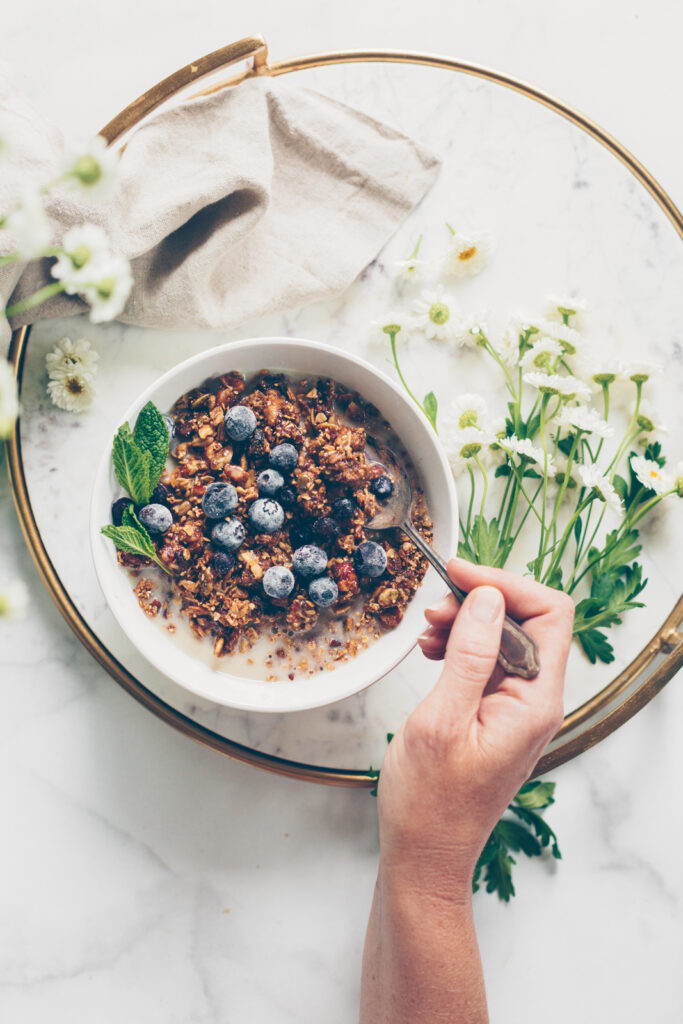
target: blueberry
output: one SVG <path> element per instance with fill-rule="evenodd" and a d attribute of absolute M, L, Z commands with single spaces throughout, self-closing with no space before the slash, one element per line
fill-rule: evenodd
<path fill-rule="evenodd" d="M 141 524 L 152 534 L 163 534 L 169 529 L 173 521 L 172 512 L 164 505 L 156 503 L 154 504 L 148 504 L 141 508 L 138 518 Z"/>
<path fill-rule="evenodd" d="M 168 492 L 164 484 L 158 483 L 150 497 L 150 503 L 167 504 Z"/>
<path fill-rule="evenodd" d="M 381 475 L 373 480 L 370 485 L 370 491 L 376 496 L 380 498 L 387 498 L 393 493 L 394 487 L 392 480 L 386 475 Z"/>
<path fill-rule="evenodd" d="M 309 585 L 308 592 L 309 596 L 313 603 L 320 607 L 327 607 L 333 604 L 337 600 L 339 592 L 337 584 L 333 580 L 326 576 L 321 576 L 311 581 Z"/>
<path fill-rule="evenodd" d="M 311 544 L 307 544 L 298 548 L 293 552 L 292 561 L 294 571 L 303 578 L 308 579 L 322 575 L 325 571 L 328 561 L 327 554 L 318 546 Z"/>
<path fill-rule="evenodd" d="M 258 498 L 249 508 L 249 518 L 253 527 L 257 532 L 270 534 L 275 532 L 282 527 L 284 520 L 284 512 L 280 504 L 272 498 Z"/>
<path fill-rule="evenodd" d="M 297 492 L 292 488 L 285 485 L 278 493 L 278 502 L 286 509 L 291 509 L 295 507 L 297 500 Z"/>
<path fill-rule="evenodd" d="M 206 517 L 214 519 L 222 519 L 235 510 L 238 502 L 238 497 L 236 489 L 232 484 L 225 482 L 213 482 L 207 488 L 202 499 L 202 507 Z"/>
<path fill-rule="evenodd" d="M 299 457 L 297 449 L 290 443 L 283 443 L 276 446 L 271 450 L 269 458 L 270 465 L 275 468 L 282 471 L 288 472 L 292 470 L 297 466 Z"/>
<path fill-rule="evenodd" d="M 211 562 L 212 569 L 217 576 L 222 577 L 235 565 L 235 556 L 229 552 L 225 551 L 217 551 L 212 555 Z"/>
<path fill-rule="evenodd" d="M 332 514 L 337 520 L 344 521 L 350 520 L 353 516 L 357 507 L 354 501 L 348 498 L 339 498 L 332 505 Z"/>
<path fill-rule="evenodd" d="M 264 574 L 262 583 L 263 589 L 267 596 L 276 599 L 283 599 L 288 597 L 294 588 L 295 580 L 293 573 L 287 568 L 283 566 L 277 565 L 267 569 Z"/>
<path fill-rule="evenodd" d="M 231 440 L 240 442 L 248 439 L 254 433 L 257 423 L 256 417 L 252 409 L 246 406 L 238 405 L 230 408 L 225 415 L 224 424 L 225 433 Z"/>
<path fill-rule="evenodd" d="M 123 497 L 118 499 L 112 504 L 111 511 L 111 517 L 114 525 L 118 526 L 122 525 L 123 514 L 125 510 L 132 503 L 131 498 Z"/>
<path fill-rule="evenodd" d="M 340 527 L 336 520 L 330 517 L 322 517 L 315 520 L 312 527 L 312 533 L 314 538 L 320 542 L 327 543 L 334 541 L 340 532 Z"/>
<path fill-rule="evenodd" d="M 294 550 L 310 543 L 312 538 L 310 526 L 304 522 L 291 523 L 289 530 L 289 538 L 292 550 Z"/>
<path fill-rule="evenodd" d="M 387 565 L 387 558 L 385 550 L 381 545 L 371 541 L 364 541 L 354 550 L 353 560 L 354 566 L 360 574 L 371 578 L 375 578 L 381 576 L 385 570 Z"/>
<path fill-rule="evenodd" d="M 245 538 L 245 529 L 242 523 L 238 519 L 232 518 L 228 520 L 221 520 L 214 525 L 211 531 L 211 540 L 216 546 L 223 551 L 233 551 L 240 547 Z"/>
<path fill-rule="evenodd" d="M 259 495 L 270 497 L 274 496 L 284 486 L 284 479 L 280 473 L 274 469 L 266 469 L 259 473 L 256 481 Z"/>

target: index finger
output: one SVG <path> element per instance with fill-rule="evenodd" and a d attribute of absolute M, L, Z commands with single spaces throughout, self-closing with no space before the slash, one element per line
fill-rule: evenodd
<path fill-rule="evenodd" d="M 546 586 L 534 580 L 504 570 L 482 565 L 476 565 L 460 558 L 451 558 L 447 564 L 448 573 L 453 582 L 464 590 L 468 591 L 482 585 L 491 585 L 500 590 L 505 597 L 507 613 L 520 622 L 539 616 L 549 614 L 564 619 L 574 608 L 572 599 L 562 592 Z"/>

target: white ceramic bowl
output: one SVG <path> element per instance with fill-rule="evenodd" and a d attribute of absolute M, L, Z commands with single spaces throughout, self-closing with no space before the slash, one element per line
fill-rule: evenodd
<path fill-rule="evenodd" d="M 150 663 L 186 690 L 219 704 L 252 711 L 277 712 L 300 710 L 332 703 L 358 692 L 383 676 L 408 654 L 424 626 L 423 610 L 443 593 L 443 584 L 430 568 L 398 627 L 382 636 L 357 657 L 329 672 L 277 682 L 242 677 L 225 672 L 225 658 L 219 671 L 189 653 L 140 610 L 129 575 L 118 566 L 114 544 L 102 536 L 100 528 L 110 521 L 111 503 L 122 492 L 114 475 L 109 442 L 97 470 L 92 494 L 90 532 L 96 574 L 109 607 L 132 643 Z M 300 374 L 330 377 L 355 390 L 379 409 L 417 465 L 434 525 L 435 546 L 445 557 L 456 551 L 458 532 L 457 500 L 452 476 L 447 460 L 430 425 L 406 395 L 385 376 L 361 358 L 313 341 L 285 338 L 256 338 L 225 344 L 188 359 L 160 377 L 121 414 L 116 425 L 127 420 L 132 426 L 141 408 L 151 399 L 164 412 L 185 392 L 213 376 L 235 369 L 247 375 L 264 368 Z"/>

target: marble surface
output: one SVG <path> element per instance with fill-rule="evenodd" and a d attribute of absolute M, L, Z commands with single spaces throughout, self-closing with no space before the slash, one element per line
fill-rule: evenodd
<path fill-rule="evenodd" d="M 2 482 L 0 564 L 31 581 L 30 618 L 0 631 L 3 713 L 0 723 L 1 778 L 9 840 L 1 846 L 0 1011 L 7 1020 L 190 1022 L 355 1020 L 362 939 L 377 859 L 375 802 L 364 792 L 329 789 L 281 779 L 228 761 L 171 731 L 118 689 L 68 632 L 30 565 Z M 386 356 L 365 342 L 367 319 L 395 302 L 388 268 L 419 230 L 436 250 L 445 216 L 490 230 L 496 240 L 495 258 L 488 273 L 457 291 L 465 309 L 488 308 L 495 328 L 517 307 L 531 308 L 550 291 L 577 288 L 594 308 L 594 331 L 635 354 L 647 353 L 670 366 L 657 393 L 675 437 L 680 436 L 680 355 L 676 293 L 681 258 L 671 226 L 618 163 L 568 124 L 522 98 L 470 78 L 413 68 L 321 69 L 307 82 L 416 134 L 445 156 L 439 185 L 358 283 L 337 302 L 250 324 L 215 341 L 261 333 L 290 333 L 352 346 L 383 366 Z M 682 827 L 676 809 L 680 767 L 680 684 L 676 682 L 617 734 L 556 772 L 558 802 L 551 813 L 565 857 L 561 862 L 517 865 L 518 899 L 508 908 L 483 894 L 477 897 L 478 925 L 493 1021 L 601 1019 L 679 1021 L 683 1006 L 678 970 L 683 930 L 683 894 L 674 846 Z M 515 13 L 500 2 L 456 10 L 431 0 L 419 25 L 411 11 L 376 4 L 354 29 L 347 9 L 328 14 L 324 30 L 308 16 L 314 7 L 299 0 L 295 20 L 270 1 L 230 19 L 229 39 L 261 29 L 277 56 L 347 45 L 406 46 L 448 52 L 516 73 L 576 104 L 619 136 L 672 191 L 680 183 L 681 155 L 673 140 L 653 130 L 651 108 L 681 85 L 674 63 L 664 59 L 677 22 L 672 4 L 659 5 L 672 30 L 662 34 L 655 14 L 639 14 L 635 4 L 575 5 L 571 18 L 534 3 Z M 27 469 L 42 532 L 82 611 L 131 659 L 102 605 L 78 537 L 85 522 L 91 465 L 123 406 L 162 369 L 207 343 L 206 335 L 94 327 L 84 320 L 76 332 L 91 339 L 117 378 L 87 422 L 56 414 L 43 399 L 40 366 L 45 347 L 76 325 L 53 321 L 36 331 L 30 351 L 25 399 Z M 180 64 L 229 40 L 218 4 L 204 3 L 200 19 L 173 2 L 163 27 L 153 6 L 136 5 L 137 32 L 130 38 L 130 4 L 116 6 L 106 49 L 86 6 L 68 0 L 65 9 L 82 26 L 82 54 L 61 22 L 51 22 L 50 45 L 35 42 L 31 24 L 44 7 L 34 2 L 14 18 L 8 42 L 26 57 L 15 65 L 22 87 L 67 131 L 97 127 L 141 90 Z M 359 768 L 380 760 L 383 733 L 405 714 L 435 678 L 414 653 L 399 671 L 355 701 L 301 720 L 265 722 L 196 707 L 196 717 L 234 736 L 289 756 Z M 675 522 L 662 515 L 649 537 L 650 604 L 618 639 L 625 663 L 657 625 L 676 591 Z M 481 379 L 478 364 L 415 346 L 406 350 L 406 365 L 424 390 L 434 385 L 441 400 Z M 567 705 L 573 708 L 603 683 L 576 663 L 568 678 Z M 638 62 L 641 84 L 603 78 L 602 35 L 611 31 L 614 75 Z M 78 89 L 79 81 L 97 73 L 98 89 Z M 56 41 L 74 57 L 73 67 L 58 58 Z"/>

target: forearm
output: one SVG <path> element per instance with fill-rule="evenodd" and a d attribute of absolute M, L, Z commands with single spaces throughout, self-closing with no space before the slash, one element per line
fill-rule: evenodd
<path fill-rule="evenodd" d="M 380 866 L 366 937 L 362 970 L 360 1024 L 415 1024 L 418 1020 L 436 1024 L 487 1024 L 488 1018 L 481 964 L 472 913 L 470 892 L 464 891 L 453 899 L 412 888 L 408 882 Z"/>

